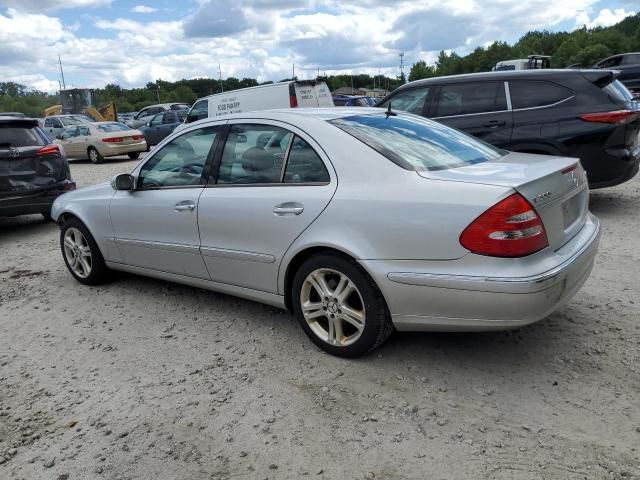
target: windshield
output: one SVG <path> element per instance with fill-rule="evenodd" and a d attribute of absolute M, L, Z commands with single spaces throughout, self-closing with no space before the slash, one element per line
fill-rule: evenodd
<path fill-rule="evenodd" d="M 90 123 L 90 121 L 88 118 L 83 116 L 78 115 L 76 116 L 59 117 L 63 124 L 63 125 L 68 126 L 78 125 Z"/>
<path fill-rule="evenodd" d="M 97 125 L 97 127 L 100 131 L 105 132 L 113 132 L 120 131 L 131 130 L 129 127 L 121 123 L 113 122 L 114 123 L 101 124 Z"/>
<path fill-rule="evenodd" d="M 403 168 L 416 171 L 449 169 L 497 159 L 504 156 L 505 152 L 454 129 L 417 116 L 400 114 L 396 115 L 377 114 L 375 115 L 360 115 L 331 120 L 330 123 L 356 138 Z"/>

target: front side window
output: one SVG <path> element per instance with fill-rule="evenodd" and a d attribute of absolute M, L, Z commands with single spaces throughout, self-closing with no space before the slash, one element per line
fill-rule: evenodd
<path fill-rule="evenodd" d="M 445 85 L 441 87 L 437 103 L 435 117 L 442 117 L 458 115 L 464 115 L 507 110 L 504 82 L 478 82 L 476 83 Z"/>
<path fill-rule="evenodd" d="M 187 117 L 186 122 L 187 123 L 193 122 L 208 117 L 208 100 L 204 99 L 196 102 Z"/>
<path fill-rule="evenodd" d="M 44 127 L 53 127 L 53 119 L 49 118 L 45 118 Z"/>
<path fill-rule="evenodd" d="M 79 136 L 88 136 L 90 135 L 90 131 L 89 127 L 83 126 L 79 127 L 78 128 L 78 132 Z"/>
<path fill-rule="evenodd" d="M 51 123 L 54 128 L 64 128 L 63 124 L 62 123 L 59 119 L 53 118 L 55 119 L 51 119 Z"/>
<path fill-rule="evenodd" d="M 379 106 L 382 107 L 387 108 L 390 102 L 392 110 L 400 110 L 405 111 L 419 115 L 422 114 L 426 99 L 429 91 L 429 87 L 418 87 L 401 92 Z"/>
<path fill-rule="evenodd" d="M 78 136 L 78 128 L 76 127 L 68 127 L 63 133 L 61 138 L 64 140 L 72 138 Z"/>
<path fill-rule="evenodd" d="M 157 126 L 162 124 L 163 122 L 163 114 L 157 114 L 157 115 L 153 117 L 150 123 L 151 126 Z"/>
<path fill-rule="evenodd" d="M 616 56 L 605 60 L 599 63 L 598 66 L 600 68 L 610 68 L 615 67 L 620 65 L 624 57 L 620 56 Z"/>
<path fill-rule="evenodd" d="M 405 115 L 389 116 L 382 114 L 362 115 L 340 118 L 328 122 L 354 137 L 403 168 L 417 171 L 450 169 L 501 158 L 505 152 L 461 132 L 433 121 L 418 117 Z"/>
<path fill-rule="evenodd" d="M 140 172 L 138 183 L 138 189 L 200 185 L 203 184 L 202 175 L 206 162 L 210 155 L 220 128 L 216 126 L 203 128 L 192 131 L 175 138 L 160 149 L 145 163 Z"/>
<path fill-rule="evenodd" d="M 530 108 L 548 106 L 570 98 L 574 95 L 573 91 L 556 84 L 544 81 L 526 81 L 510 81 L 509 84 L 512 106 L 513 109 Z"/>

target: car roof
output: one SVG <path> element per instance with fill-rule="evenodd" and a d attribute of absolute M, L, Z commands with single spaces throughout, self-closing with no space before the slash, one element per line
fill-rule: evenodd
<path fill-rule="evenodd" d="M 536 79 L 548 77 L 552 78 L 567 75 L 576 75 L 591 72 L 597 72 L 602 73 L 603 69 L 531 69 L 529 70 L 515 70 L 495 71 L 474 73 L 435 77 L 427 79 L 417 80 L 403 85 L 391 93 L 407 88 L 424 85 L 429 85 L 443 83 L 458 83 L 472 81 L 519 79 Z"/>
<path fill-rule="evenodd" d="M 0 116 L 0 124 L 10 124 L 8 123 L 16 124 L 20 126 L 38 126 L 38 122 L 36 118 L 9 116 Z"/>

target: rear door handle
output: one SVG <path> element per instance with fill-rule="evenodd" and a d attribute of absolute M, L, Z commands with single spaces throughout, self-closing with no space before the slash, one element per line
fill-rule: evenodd
<path fill-rule="evenodd" d="M 179 212 L 187 211 L 190 212 L 194 210 L 196 206 L 194 205 L 196 204 L 191 201 L 187 200 L 188 201 L 182 201 L 178 203 L 174 206 L 174 211 Z"/>
<path fill-rule="evenodd" d="M 277 205 L 273 208 L 273 213 L 277 216 L 292 216 L 299 215 L 304 212 L 304 208 L 302 204 L 295 202 L 286 202 L 281 204 Z"/>
<path fill-rule="evenodd" d="M 483 127 L 490 128 L 496 128 L 500 126 L 504 126 L 506 123 L 505 121 L 493 120 L 483 124 Z"/>

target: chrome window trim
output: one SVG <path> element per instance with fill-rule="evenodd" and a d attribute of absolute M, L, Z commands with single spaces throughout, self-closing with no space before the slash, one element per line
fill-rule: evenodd
<path fill-rule="evenodd" d="M 552 107 L 556 106 L 562 103 L 572 99 L 576 97 L 574 93 L 573 95 L 555 103 L 541 106 L 520 108 L 516 109 L 495 111 L 487 112 L 481 112 L 469 114 L 464 114 L 448 116 L 440 117 L 431 117 L 432 120 L 443 118 L 453 118 L 470 116 L 477 115 L 484 115 L 501 113 L 516 112 L 540 109 Z M 508 106 L 510 102 L 510 96 L 509 99 Z"/>
<path fill-rule="evenodd" d="M 507 110 L 511 111 L 513 110 L 512 105 L 510 91 L 509 82 L 505 80 L 504 84 L 506 101 L 507 103 Z"/>
<path fill-rule="evenodd" d="M 532 110 L 547 108 L 556 106 L 567 101 L 572 99 L 576 97 L 576 94 L 572 94 L 572 95 L 564 99 L 554 103 L 540 106 L 520 108 L 512 110 L 514 112 Z"/>
<path fill-rule="evenodd" d="M 228 183 L 210 184 L 205 186 L 204 188 L 218 188 L 241 187 L 277 187 L 304 186 L 323 186 L 330 185 L 332 182 L 310 182 L 286 183 Z"/>

